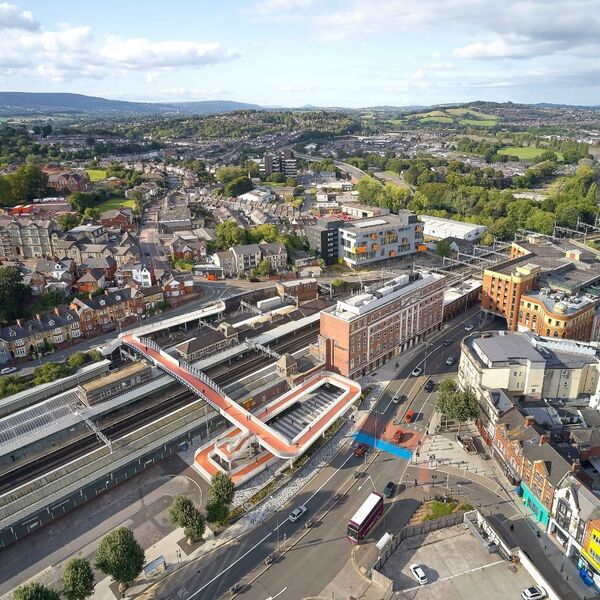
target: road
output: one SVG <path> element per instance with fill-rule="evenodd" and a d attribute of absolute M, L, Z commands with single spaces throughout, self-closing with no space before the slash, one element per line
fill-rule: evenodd
<path fill-rule="evenodd" d="M 401 176 L 397 175 L 392 175 L 386 172 L 376 172 L 372 175 L 378 179 L 390 182 L 401 187 L 407 188 L 412 194 L 416 190 L 406 182 Z"/>
<path fill-rule="evenodd" d="M 337 573 L 347 561 L 351 547 L 346 538 L 345 524 L 372 489 L 382 490 L 388 481 L 400 482 L 408 465 L 407 460 L 385 453 L 367 455 L 363 458 L 354 457 L 352 450 L 352 439 L 348 439 L 344 447 L 327 467 L 323 468 L 291 502 L 283 505 L 278 514 L 270 517 L 261 525 L 238 540 L 189 565 L 164 582 L 155 592 L 155 597 L 185 600 L 196 598 L 220 598 L 234 584 L 244 581 L 245 587 L 240 597 L 261 600 L 287 587 L 281 598 L 290 600 L 318 594 Z M 370 435 L 381 431 L 394 417 L 397 408 L 405 410 L 414 405 L 418 411 L 415 430 L 424 430 L 433 410 L 433 395 L 423 392 L 422 387 L 430 374 L 436 381 L 451 370 L 444 364 L 445 358 L 437 346 L 428 348 L 423 345 L 400 371 L 396 380 L 385 390 L 371 414 L 362 427 L 362 431 Z M 254 568 L 263 564 L 265 558 L 277 550 L 277 536 L 289 546 L 298 537 L 307 531 L 302 528 L 304 519 L 297 523 L 288 522 L 287 516 L 293 507 L 302 504 L 307 505 L 307 519 L 329 511 L 288 554 L 270 567 L 265 573 L 250 585 L 248 579 Z M 388 501 L 385 525 L 397 530 L 402 527 L 417 504 Z M 453 339 L 453 344 L 445 350 L 458 356 L 460 339 L 465 335 L 463 319 L 459 319 L 443 332 L 442 338 Z M 407 403 L 398 407 L 390 401 L 398 390 L 408 395 Z M 417 365 L 425 366 L 424 375 L 418 378 L 409 377 L 410 373 Z M 474 323 L 478 318 L 476 308 L 462 318 Z M 356 470 L 364 470 L 368 464 L 367 474 L 357 479 L 353 476 Z M 340 490 L 344 494 L 339 502 L 333 502 L 333 495 Z"/>

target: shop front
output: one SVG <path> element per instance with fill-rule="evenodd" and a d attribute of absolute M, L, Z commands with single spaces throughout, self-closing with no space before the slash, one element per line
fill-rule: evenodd
<path fill-rule="evenodd" d="M 550 518 L 549 509 L 540 502 L 540 501 L 533 493 L 524 482 L 521 482 L 520 486 L 522 490 L 522 497 L 524 505 L 533 512 L 533 517 L 547 529 Z"/>

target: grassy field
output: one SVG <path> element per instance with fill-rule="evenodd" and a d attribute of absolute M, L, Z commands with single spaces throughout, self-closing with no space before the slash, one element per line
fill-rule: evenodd
<path fill-rule="evenodd" d="M 453 123 L 454 121 L 451 117 L 445 116 L 429 116 L 422 118 L 418 121 L 421 123 Z"/>
<path fill-rule="evenodd" d="M 546 148 L 527 147 L 523 147 L 509 146 L 510 147 L 503 148 L 498 151 L 498 154 L 516 156 L 522 160 L 533 160 L 540 156 L 544 152 L 546 151 Z M 557 152 L 558 159 L 563 161 L 563 157 L 561 153 Z"/>
<path fill-rule="evenodd" d="M 103 202 L 96 207 L 102 212 L 104 211 L 116 209 L 123 207 L 126 208 L 131 208 L 134 203 L 134 199 L 127 199 L 122 197 L 120 198 L 111 198 Z"/>
<path fill-rule="evenodd" d="M 101 180 L 106 179 L 108 173 L 104 170 L 98 169 L 86 169 L 87 172 L 92 182 L 98 181 Z"/>
<path fill-rule="evenodd" d="M 498 120 L 487 120 L 481 119 L 483 120 L 471 119 L 460 119 L 460 124 L 473 126 L 484 127 L 493 127 L 498 124 Z"/>

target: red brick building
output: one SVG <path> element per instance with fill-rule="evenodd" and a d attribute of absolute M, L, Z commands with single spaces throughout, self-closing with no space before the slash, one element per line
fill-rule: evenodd
<path fill-rule="evenodd" d="M 112 229 L 121 229 L 122 231 L 129 230 L 135 230 L 135 225 L 131 209 L 125 208 L 119 208 L 119 209 L 104 211 L 101 215 L 100 222 L 104 227 Z"/>

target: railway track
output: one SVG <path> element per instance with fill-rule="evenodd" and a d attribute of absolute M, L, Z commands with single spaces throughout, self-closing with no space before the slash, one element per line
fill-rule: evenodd
<path fill-rule="evenodd" d="M 61 466 L 101 446 L 101 444 L 94 433 L 89 432 L 67 444 L 34 459 L 27 463 L 20 463 L 13 468 L 0 473 L 0 494 L 17 486 L 28 482 L 44 473 Z M 118 415 L 116 419 L 111 419 L 106 423 L 99 422 L 100 431 L 110 439 L 117 439 L 141 427 L 154 420 L 185 406 L 197 398 L 189 391 L 180 389 L 178 393 L 167 398 L 161 397 L 150 404 L 146 403 L 137 410 Z M 225 386 L 269 364 L 273 359 L 263 355 L 246 357 L 233 365 L 220 365 L 212 369 L 207 370 L 207 374 L 221 387 Z M 316 340 L 317 332 L 311 330 L 279 344 L 275 349 L 280 353 L 297 351 Z M 145 401 L 141 399 L 139 404 Z"/>

